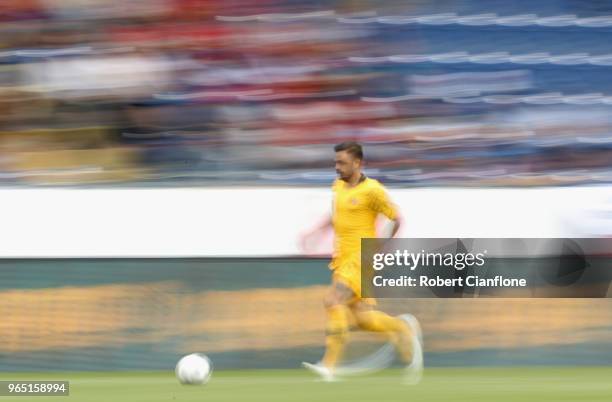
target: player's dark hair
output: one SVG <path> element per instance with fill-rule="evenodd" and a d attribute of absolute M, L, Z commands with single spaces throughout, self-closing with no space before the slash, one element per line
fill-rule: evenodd
<path fill-rule="evenodd" d="M 362 147 L 359 143 L 352 141 L 348 141 L 335 145 L 334 150 L 336 152 L 345 151 L 353 157 L 358 159 L 363 160 L 363 151 Z"/>

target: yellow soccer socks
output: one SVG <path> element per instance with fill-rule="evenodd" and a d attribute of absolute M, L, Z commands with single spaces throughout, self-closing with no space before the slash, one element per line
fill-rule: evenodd
<path fill-rule="evenodd" d="M 343 305 L 335 305 L 328 308 L 327 313 L 328 317 L 326 343 L 326 351 L 322 361 L 323 365 L 333 371 L 337 363 L 342 356 L 348 336 L 349 323 L 348 319 L 349 311 L 347 307 Z"/>

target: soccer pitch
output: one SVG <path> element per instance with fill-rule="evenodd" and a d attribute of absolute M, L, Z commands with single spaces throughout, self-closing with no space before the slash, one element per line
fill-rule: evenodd
<path fill-rule="evenodd" d="M 203 386 L 185 386 L 178 383 L 172 371 L 162 372 L 128 372 L 0 373 L 0 380 L 70 380 L 70 397 L 46 396 L 0 397 L 7 400 L 29 401 L 56 400 L 115 402 L 196 401 L 238 401 L 287 402 L 314 401 L 318 402 L 367 401 L 450 401 L 455 402 L 494 401 L 498 402 L 515 401 L 604 401 L 609 402 L 612 397 L 612 367 L 539 367 L 481 368 L 427 368 L 422 382 L 418 385 L 401 385 L 399 370 L 388 370 L 370 376 L 356 377 L 338 383 L 324 383 L 316 381 L 314 376 L 304 370 L 266 370 L 220 371 L 214 372 L 210 383 Z"/>

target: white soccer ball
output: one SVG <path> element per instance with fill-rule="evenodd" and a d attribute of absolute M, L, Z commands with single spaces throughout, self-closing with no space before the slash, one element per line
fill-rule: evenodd
<path fill-rule="evenodd" d="M 182 384 L 204 384 L 208 382 L 212 373 L 212 365 L 207 356 L 198 353 L 194 353 L 182 357 L 177 363 L 175 371 L 177 378 Z"/>

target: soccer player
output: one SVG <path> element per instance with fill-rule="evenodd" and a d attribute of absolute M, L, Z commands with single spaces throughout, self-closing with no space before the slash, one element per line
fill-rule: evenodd
<path fill-rule="evenodd" d="M 355 142 L 346 142 L 335 146 L 335 168 L 339 177 L 333 184 L 333 214 L 322 224 L 305 237 L 315 236 L 325 229 L 333 228 L 335 234 L 334 253 L 329 267 L 332 271 L 332 283 L 325 297 L 324 303 L 327 313 L 326 350 L 322 361 L 317 364 L 303 363 L 304 366 L 322 377 L 326 381 L 333 381 L 336 367 L 342 355 L 347 339 L 349 328 L 349 319 L 351 315 L 360 329 L 384 334 L 395 345 L 400 357 L 407 365 L 407 377 L 412 378 L 419 377 L 422 370 L 422 353 L 420 349 L 413 354 L 413 339 L 416 335 L 407 322 L 401 318 L 393 317 L 375 309 L 375 300 L 361 297 L 361 239 L 376 237 L 375 221 L 379 214 L 383 214 L 393 222 L 392 237 L 398 232 L 400 221 L 397 209 L 390 201 L 384 188 L 380 182 L 365 176 L 362 171 L 363 161 L 363 151 L 361 145 Z"/>

